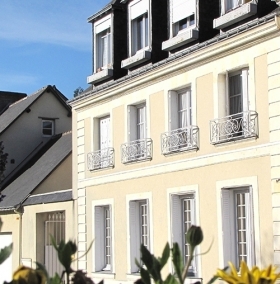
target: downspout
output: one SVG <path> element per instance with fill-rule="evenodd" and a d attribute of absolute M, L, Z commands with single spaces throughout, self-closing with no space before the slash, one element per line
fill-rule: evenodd
<path fill-rule="evenodd" d="M 19 261 L 18 259 L 19 265 L 21 265 L 22 257 L 22 216 L 24 212 L 24 206 L 23 208 L 22 204 L 18 204 L 20 205 L 14 209 L 14 213 L 15 213 L 19 215 Z"/>

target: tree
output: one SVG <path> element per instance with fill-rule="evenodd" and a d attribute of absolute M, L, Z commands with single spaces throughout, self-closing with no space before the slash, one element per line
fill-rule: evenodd
<path fill-rule="evenodd" d="M 7 161 L 8 155 L 7 153 L 4 153 L 4 150 L 3 141 L 0 141 L 0 186 L 1 184 L 1 183 L 4 178 L 4 172 L 6 168 Z M 0 187 L 1 189 L 1 185 Z"/>
<path fill-rule="evenodd" d="M 78 96 L 80 94 L 84 91 L 84 89 L 80 87 L 78 87 L 78 88 L 74 90 L 74 97 Z"/>

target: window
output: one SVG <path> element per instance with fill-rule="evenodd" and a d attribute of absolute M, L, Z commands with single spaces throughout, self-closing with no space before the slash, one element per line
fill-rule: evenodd
<path fill-rule="evenodd" d="M 180 128 L 184 128 L 189 126 L 192 125 L 192 115 L 191 96 L 191 92 L 190 88 L 179 91 L 170 91 L 169 94 L 169 128 L 171 131 Z"/>
<path fill-rule="evenodd" d="M 135 263 L 135 258 L 140 262 L 140 248 L 141 244 L 142 244 L 149 249 L 150 245 L 149 224 L 149 208 L 147 198 L 142 200 L 134 200 L 129 202 L 129 218 L 130 240 L 130 255 L 131 273 L 135 273 L 139 272 L 139 268 Z"/>
<path fill-rule="evenodd" d="M 243 260 L 250 266 L 254 266 L 254 252 L 253 221 L 251 188 L 237 188 L 235 189 L 223 189 L 221 194 L 222 202 L 222 218 L 223 240 L 224 261 L 225 267 L 229 261 L 233 262 L 236 267 L 240 267 L 241 260 Z"/>
<path fill-rule="evenodd" d="M 195 25 L 196 4 L 196 0 L 171 0 L 170 3 L 171 7 L 170 7 L 172 12 L 171 15 L 172 19 L 171 20 L 172 25 L 173 37 L 177 35 L 179 32 L 184 30 Z"/>
<path fill-rule="evenodd" d="M 141 140 L 146 138 L 146 126 L 147 128 L 146 121 L 146 105 L 145 103 L 134 106 L 132 105 L 128 106 L 128 136 L 129 141 Z"/>
<path fill-rule="evenodd" d="M 250 2 L 250 0 L 221 0 L 222 15 L 223 14 L 224 14 L 237 7 L 246 3 Z"/>
<path fill-rule="evenodd" d="M 171 217 L 172 243 L 178 242 L 183 258 L 184 264 L 186 264 L 190 255 L 190 248 L 189 244 L 187 244 L 185 236 L 190 226 L 196 224 L 195 215 L 195 198 L 194 194 L 187 194 L 183 195 L 173 194 L 171 196 Z M 197 268 L 196 257 L 190 267 L 189 276 L 197 276 Z"/>
<path fill-rule="evenodd" d="M 102 32 L 97 35 L 97 72 L 99 68 L 107 68 L 108 66 L 111 62 L 111 37 L 110 29 L 106 29 L 106 30 Z"/>
<path fill-rule="evenodd" d="M 131 56 L 135 55 L 137 51 L 147 48 L 149 45 L 149 12 L 148 14 L 149 8 L 149 0 L 141 0 L 139 1 L 132 1 L 129 7 L 130 19 L 131 22 L 130 27 L 130 32 L 131 46 L 130 53 L 131 51 Z"/>
<path fill-rule="evenodd" d="M 111 209 L 109 205 L 107 206 L 95 206 L 94 210 L 95 218 L 95 242 L 94 240 L 95 248 L 95 271 L 112 271 L 112 241 L 111 234 L 112 230 L 111 225 Z"/>
<path fill-rule="evenodd" d="M 105 116 L 107 117 L 100 118 L 99 121 L 99 136 L 100 140 L 99 141 L 99 146 L 100 150 L 102 150 L 110 147 L 111 142 L 110 135 L 110 116 Z"/>
<path fill-rule="evenodd" d="M 52 120 L 42 120 L 42 132 L 43 136 L 53 136 L 54 134 L 54 121 Z"/>
<path fill-rule="evenodd" d="M 103 69 L 107 69 L 108 67 L 112 62 L 111 53 L 112 55 L 111 38 L 111 17 L 106 17 L 95 23 L 94 27 L 95 37 L 95 51 L 96 49 L 95 58 L 95 69 L 97 73 Z"/>

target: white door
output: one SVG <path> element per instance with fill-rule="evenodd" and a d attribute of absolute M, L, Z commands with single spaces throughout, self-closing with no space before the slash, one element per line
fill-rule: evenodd
<path fill-rule="evenodd" d="M 4 281 L 9 282 L 12 280 L 12 254 L 11 254 L 8 259 L 5 260 L 0 266 L 0 283 L 2 284 Z M 0 249 L 2 249 L 12 243 L 12 234 L 10 233 L 0 233 Z"/>

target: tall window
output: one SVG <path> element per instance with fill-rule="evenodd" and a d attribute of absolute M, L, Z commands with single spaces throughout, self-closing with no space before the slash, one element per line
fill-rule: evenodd
<path fill-rule="evenodd" d="M 103 31 L 97 35 L 97 69 L 100 68 L 107 68 L 108 66 L 111 62 L 111 36 L 110 29 L 105 29 L 107 30 Z"/>
<path fill-rule="evenodd" d="M 176 129 L 188 127 L 188 126 L 192 125 L 192 110 L 191 89 L 189 88 L 179 91 L 170 91 L 169 94 L 169 130 L 171 131 Z"/>
<path fill-rule="evenodd" d="M 130 32 L 130 54 L 131 56 L 135 55 L 137 51 L 147 48 L 149 45 L 149 8 L 150 6 L 149 1 L 151 0 L 134 0 L 129 4 Z"/>
<path fill-rule="evenodd" d="M 100 136 L 99 134 L 100 139 L 99 144 L 100 142 L 99 148 L 100 146 L 100 150 L 106 149 L 106 148 L 110 147 L 111 142 L 110 135 L 110 117 L 108 116 L 104 117 L 99 119 L 99 128 Z"/>
<path fill-rule="evenodd" d="M 130 255 L 131 273 L 135 273 L 139 271 L 139 269 L 135 263 L 135 258 L 140 261 L 140 248 L 141 244 L 149 248 L 150 237 L 149 234 L 149 213 L 148 200 L 144 199 L 145 200 L 135 200 L 129 202 L 129 215 L 130 237 Z"/>
<path fill-rule="evenodd" d="M 147 104 L 144 103 L 137 105 L 132 105 L 128 106 L 128 139 L 129 141 L 133 141 L 143 139 L 147 138 L 146 137 L 146 126 L 147 128 L 146 121 L 146 105 Z"/>
<path fill-rule="evenodd" d="M 95 271 L 112 271 L 112 245 L 111 230 L 112 232 L 111 225 L 111 211 L 110 206 L 96 206 L 94 210 L 95 214 L 95 243 L 94 241 L 95 247 Z"/>
<path fill-rule="evenodd" d="M 223 236 L 224 261 L 225 265 L 230 261 L 234 263 L 236 267 L 240 267 L 240 264 L 243 259 L 249 266 L 254 266 L 254 253 L 252 209 L 252 197 L 250 188 L 241 188 L 237 189 L 222 189 L 222 214 Z"/>
<path fill-rule="evenodd" d="M 132 24 L 132 55 L 133 55 L 139 50 L 143 49 L 148 46 L 149 31 L 148 26 L 148 16 L 146 12 L 145 14 L 133 20 L 132 21 L 131 26 Z"/>
<path fill-rule="evenodd" d="M 229 73 L 228 76 L 228 85 L 229 115 L 236 114 L 248 110 L 248 69 L 242 69 L 242 70 L 235 72 Z"/>
<path fill-rule="evenodd" d="M 111 33 L 111 19 L 110 15 L 106 17 L 101 19 L 94 24 L 95 42 L 95 53 L 94 51 L 95 56 L 94 61 L 95 59 L 95 72 L 99 72 L 103 69 L 109 68 L 108 67 L 112 62 L 112 54 Z"/>
<path fill-rule="evenodd" d="M 186 264 L 190 255 L 190 247 L 186 240 L 186 236 L 187 232 L 191 225 L 196 224 L 195 215 L 195 198 L 194 194 L 189 194 L 183 195 L 171 194 L 171 213 L 172 243 L 178 242 L 183 258 L 184 263 Z M 189 276 L 197 276 L 197 266 L 195 258 L 191 265 L 189 272 Z"/>

